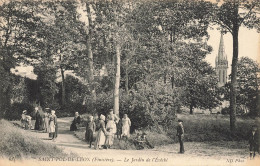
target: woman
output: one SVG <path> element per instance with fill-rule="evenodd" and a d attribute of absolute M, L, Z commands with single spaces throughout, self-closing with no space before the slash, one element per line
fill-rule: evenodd
<path fill-rule="evenodd" d="M 46 108 L 44 114 L 44 128 L 46 133 L 49 133 L 49 108 Z"/>
<path fill-rule="evenodd" d="M 105 142 L 106 137 L 105 136 L 106 132 L 105 123 L 105 116 L 101 114 L 100 116 L 99 127 L 100 127 L 98 131 L 94 147 L 96 149 L 100 149 L 101 147 L 102 146 L 106 143 Z"/>
<path fill-rule="evenodd" d="M 57 130 L 56 132 L 57 126 L 57 118 L 55 114 L 55 111 L 53 110 L 52 109 L 51 114 L 49 118 L 49 131 L 51 135 L 53 142 L 57 136 L 56 134 Z"/>
<path fill-rule="evenodd" d="M 127 115 L 128 114 L 124 114 L 123 118 L 122 119 L 122 137 L 127 137 L 127 139 L 130 135 L 130 130 L 131 122 Z"/>
<path fill-rule="evenodd" d="M 81 121 L 81 119 L 78 112 L 75 112 L 75 116 L 70 127 L 70 131 L 76 131 L 77 129 L 77 125 L 79 125 Z"/>

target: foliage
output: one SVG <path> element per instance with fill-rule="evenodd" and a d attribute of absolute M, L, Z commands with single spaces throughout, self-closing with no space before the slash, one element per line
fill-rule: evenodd
<path fill-rule="evenodd" d="M 258 89 L 260 85 L 260 78 L 256 74 L 260 72 L 260 68 L 258 63 L 249 58 L 245 57 L 241 57 L 239 61 L 238 62 L 238 75 L 237 73 L 238 79 L 237 77 L 238 85 L 238 94 L 237 101 L 238 99 L 238 104 L 247 106 L 250 110 L 250 114 L 255 116 L 259 114 L 259 110 L 257 110 L 257 104 Z"/>
<path fill-rule="evenodd" d="M 27 110 L 27 114 L 29 115 L 34 111 L 34 107 L 30 104 L 26 103 L 13 103 L 11 107 L 10 111 L 6 112 L 5 116 L 4 117 L 5 119 L 12 120 L 20 120 L 21 118 L 21 117 L 23 110 Z"/>
<path fill-rule="evenodd" d="M 36 73 L 38 77 L 37 79 L 40 93 L 39 101 L 37 102 L 40 102 L 41 106 L 46 107 L 51 107 L 56 105 L 57 101 L 55 101 L 55 96 L 58 92 L 58 88 L 55 82 L 56 78 L 56 71 L 52 64 L 47 64 L 47 62 L 43 62 L 45 63 L 40 64 L 34 68 L 35 75 Z M 54 108 L 52 109 L 56 109 L 58 108 Z"/>

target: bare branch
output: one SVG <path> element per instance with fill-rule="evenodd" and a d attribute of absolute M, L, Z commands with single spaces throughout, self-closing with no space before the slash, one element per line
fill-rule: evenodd
<path fill-rule="evenodd" d="M 240 27 L 241 25 L 245 19 L 251 15 L 253 13 L 251 13 L 253 9 L 256 5 L 257 4 L 253 4 L 249 11 L 242 19 L 239 24 Z"/>

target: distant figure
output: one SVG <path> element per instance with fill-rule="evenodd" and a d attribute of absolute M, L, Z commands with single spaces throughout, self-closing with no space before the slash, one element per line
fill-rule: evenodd
<path fill-rule="evenodd" d="M 104 147 L 106 137 L 105 136 L 106 131 L 105 124 L 105 116 L 101 114 L 100 117 L 99 125 L 98 125 L 99 127 L 98 132 L 96 138 L 95 144 L 94 147 L 96 149 L 100 149 L 103 145 Z"/>
<path fill-rule="evenodd" d="M 34 130 L 42 130 L 43 128 L 42 124 L 43 126 L 43 122 L 42 117 L 39 111 L 39 108 L 37 107 L 35 107 L 35 114 L 36 112 L 35 116 L 36 120 L 35 122 L 35 126 Z"/>
<path fill-rule="evenodd" d="M 49 118 L 50 114 L 49 116 L 50 108 L 45 108 L 44 115 L 44 121 L 43 125 L 44 123 L 44 128 L 46 133 L 49 133 Z"/>
<path fill-rule="evenodd" d="M 124 117 L 122 119 L 122 137 L 124 137 L 129 138 L 130 136 L 130 130 L 131 122 L 127 115 L 128 114 L 124 114 Z"/>
<path fill-rule="evenodd" d="M 184 135 L 184 128 L 182 124 L 184 122 L 182 120 L 178 120 L 177 132 L 178 140 L 179 138 L 180 148 L 180 152 L 179 153 L 183 154 L 184 152 L 184 147 L 183 143 Z"/>
<path fill-rule="evenodd" d="M 76 131 L 77 129 L 77 125 L 79 125 L 81 121 L 81 119 L 78 112 L 75 112 L 75 116 L 70 127 L 70 131 Z"/>
<path fill-rule="evenodd" d="M 117 124 L 116 123 L 117 129 L 117 133 L 116 134 L 118 139 L 121 139 L 122 131 L 122 121 L 120 118 Z"/>
<path fill-rule="evenodd" d="M 256 154 L 257 151 L 259 154 L 259 134 L 257 128 L 257 126 L 253 126 L 249 134 L 248 133 L 248 137 L 250 148 L 249 146 L 250 150 L 250 159 L 254 158 Z"/>
<path fill-rule="evenodd" d="M 93 137 L 95 133 L 96 127 L 95 123 L 93 119 L 93 116 L 89 116 L 89 120 L 86 127 L 85 139 L 88 143 L 89 141 L 90 147 L 91 148 L 93 140 Z"/>
<path fill-rule="evenodd" d="M 105 147 L 107 148 L 111 148 L 111 147 L 113 144 L 114 136 L 113 129 L 111 128 L 107 128 L 106 136 Z"/>
<path fill-rule="evenodd" d="M 22 113 L 21 118 L 20 122 L 21 120 L 21 124 L 22 128 L 25 128 L 26 124 L 26 116 L 27 110 L 24 110 Z"/>
<path fill-rule="evenodd" d="M 52 140 L 53 140 L 54 142 L 57 137 L 57 128 L 58 130 L 57 122 L 57 118 L 55 114 L 55 111 L 53 110 L 52 109 L 51 114 L 49 118 L 49 131 L 51 135 Z"/>

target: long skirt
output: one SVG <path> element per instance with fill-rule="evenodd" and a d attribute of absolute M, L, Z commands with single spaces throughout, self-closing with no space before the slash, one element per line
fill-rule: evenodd
<path fill-rule="evenodd" d="M 44 121 L 44 123 L 45 127 L 44 125 L 45 129 L 45 132 L 48 133 L 49 133 L 49 118 L 45 118 Z"/>
<path fill-rule="evenodd" d="M 85 140 L 88 142 L 93 142 L 93 131 L 91 129 L 87 129 L 89 130 L 86 130 L 85 136 Z"/>
<path fill-rule="evenodd" d="M 99 131 L 98 131 L 95 143 L 94 148 L 95 146 L 95 149 L 100 147 L 101 146 L 105 144 L 106 137 L 103 131 L 101 130 L 103 129 L 99 129 Z"/>
<path fill-rule="evenodd" d="M 123 125 L 122 128 L 122 136 L 126 136 L 129 137 L 130 135 L 130 126 L 128 125 Z"/>
<path fill-rule="evenodd" d="M 49 127 L 49 131 L 50 133 L 54 133 L 55 131 L 55 126 L 54 121 L 50 121 Z"/>
<path fill-rule="evenodd" d="M 56 122 L 55 129 L 54 138 L 57 138 L 58 134 L 58 124 Z"/>

